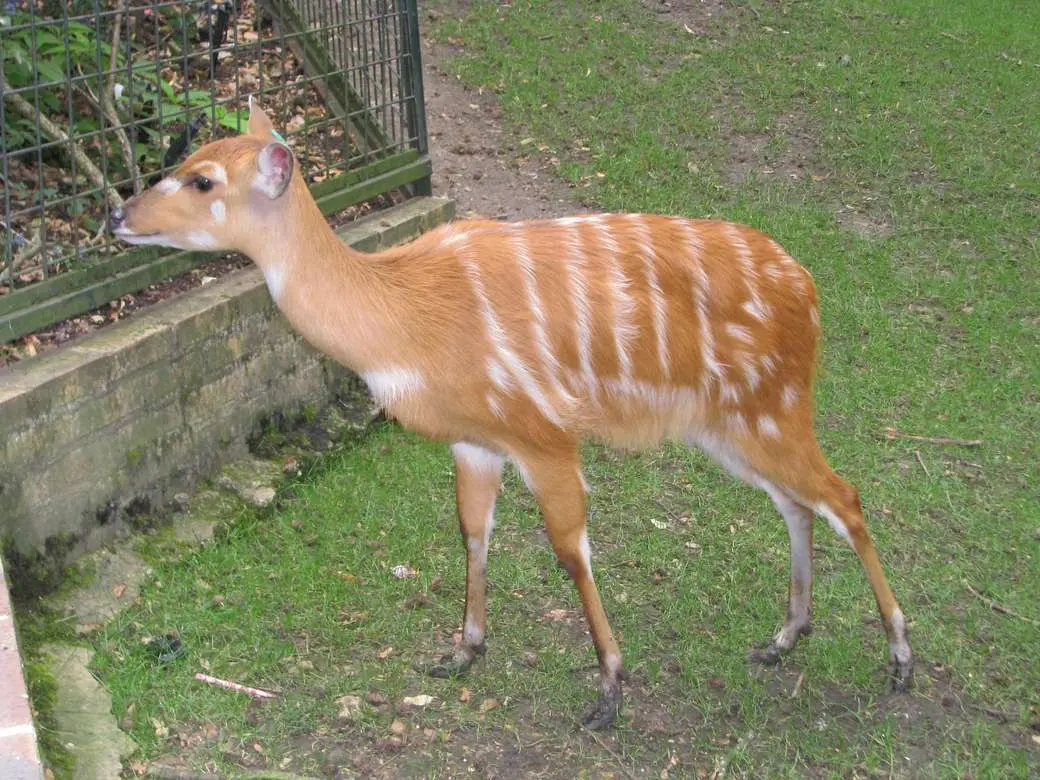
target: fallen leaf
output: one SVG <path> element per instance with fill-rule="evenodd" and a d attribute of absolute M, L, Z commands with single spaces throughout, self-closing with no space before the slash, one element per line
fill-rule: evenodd
<path fill-rule="evenodd" d="M 541 621 L 565 621 L 568 617 L 568 610 L 562 608 L 558 608 L 549 611 L 542 616 Z"/>
<path fill-rule="evenodd" d="M 127 587 L 126 583 L 120 583 L 114 587 L 112 591 L 113 595 L 116 599 L 121 599 L 126 591 Z"/>
<path fill-rule="evenodd" d="M 653 526 L 659 530 L 664 530 L 668 528 L 668 522 L 652 518 L 650 521 Z"/>
<path fill-rule="evenodd" d="M 390 657 L 393 653 L 393 647 L 389 646 L 381 650 L 377 655 L 380 660 L 385 660 Z"/>
<path fill-rule="evenodd" d="M 486 713 L 499 707 L 500 703 L 494 698 L 485 698 L 478 707 L 478 711 L 481 713 Z"/>
<path fill-rule="evenodd" d="M 151 718 L 150 721 L 154 728 L 155 736 L 164 739 L 168 736 L 168 729 L 161 721 L 156 718 Z"/>
<path fill-rule="evenodd" d="M 367 701 L 374 706 L 381 706 L 387 704 L 387 698 L 378 692 L 376 691 L 372 691 L 367 694 Z"/>
<path fill-rule="evenodd" d="M 402 735 L 405 731 L 405 725 L 400 719 L 395 719 L 390 726 L 390 730 L 393 734 L 398 735 Z"/>
<path fill-rule="evenodd" d="M 392 567 L 391 572 L 393 576 L 398 579 L 409 579 L 416 576 L 417 571 L 409 565 L 403 564 Z"/>
<path fill-rule="evenodd" d="M 469 701 L 472 694 L 470 690 L 466 687 L 462 687 L 459 696 L 459 701 L 464 703 Z"/>

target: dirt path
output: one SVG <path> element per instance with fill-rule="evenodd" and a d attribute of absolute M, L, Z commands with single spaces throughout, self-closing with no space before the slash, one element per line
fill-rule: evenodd
<path fill-rule="evenodd" d="M 536 160 L 522 155 L 518 150 L 517 139 L 504 131 L 500 120 L 501 112 L 493 96 L 480 94 L 463 86 L 447 69 L 447 63 L 454 54 L 452 47 L 432 40 L 424 33 L 422 43 L 424 82 L 434 194 L 456 200 L 458 216 L 476 215 L 509 219 L 560 216 L 585 210 L 574 197 L 572 189 Z M 429 27 L 429 20 L 422 19 L 424 31 Z"/>

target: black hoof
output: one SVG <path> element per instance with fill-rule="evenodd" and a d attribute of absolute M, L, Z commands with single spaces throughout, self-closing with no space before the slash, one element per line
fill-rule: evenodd
<path fill-rule="evenodd" d="M 589 730 L 596 731 L 604 729 L 612 725 L 620 711 L 622 700 L 620 687 L 602 695 L 586 710 L 582 717 L 582 725 Z"/>
<path fill-rule="evenodd" d="M 464 674 L 469 670 L 477 656 L 483 653 L 483 648 L 459 648 L 451 652 L 447 653 L 436 663 L 427 667 L 423 670 L 429 676 L 436 678 L 446 679 Z"/>
<path fill-rule="evenodd" d="M 891 687 L 892 692 L 899 693 L 904 693 L 909 691 L 913 685 L 913 668 L 912 663 L 897 663 L 893 664 Z"/>
<path fill-rule="evenodd" d="M 749 651 L 748 658 L 751 662 L 771 666 L 779 663 L 782 656 L 782 652 L 775 642 L 770 641 L 768 645 L 763 648 L 756 648 Z"/>

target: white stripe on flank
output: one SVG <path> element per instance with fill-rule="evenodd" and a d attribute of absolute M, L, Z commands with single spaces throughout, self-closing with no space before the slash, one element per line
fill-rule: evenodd
<path fill-rule="evenodd" d="M 718 361 L 715 351 L 715 342 L 709 312 L 708 298 L 709 290 L 709 281 L 701 259 L 703 254 L 703 242 L 700 236 L 689 221 L 677 218 L 674 223 L 684 235 L 691 262 L 694 279 L 692 292 L 701 327 L 700 345 L 703 370 L 702 380 L 705 390 L 708 390 L 713 382 L 724 377 L 726 368 Z"/>
<path fill-rule="evenodd" d="M 575 311 L 575 327 L 579 362 L 581 373 L 589 392 L 595 395 L 597 381 L 592 365 L 592 315 L 586 278 L 587 267 L 585 253 L 577 221 L 570 221 L 565 223 L 572 226 L 567 232 L 569 249 L 567 263 L 568 278 Z"/>
<path fill-rule="evenodd" d="M 662 377 L 666 381 L 670 379 L 670 360 L 668 346 L 667 315 L 667 304 L 661 288 L 655 266 L 656 260 L 652 234 L 641 214 L 632 214 L 631 219 L 635 233 L 638 250 L 644 261 L 648 285 L 650 292 L 650 303 L 653 315 L 653 325 L 656 336 L 658 359 Z"/>
<path fill-rule="evenodd" d="M 755 343 L 754 337 L 753 337 L 749 328 L 733 323 L 729 323 L 725 326 L 727 331 L 732 337 L 750 345 Z"/>
<path fill-rule="evenodd" d="M 573 398 L 567 389 L 562 385 L 560 377 L 560 364 L 551 347 L 547 330 L 547 318 L 538 293 L 535 268 L 523 230 L 516 230 L 512 236 L 513 247 L 520 266 L 529 305 L 533 314 L 532 323 L 536 347 L 541 361 L 543 370 L 557 398 L 562 400 L 570 406 L 573 402 Z"/>
<path fill-rule="evenodd" d="M 629 293 L 629 283 L 624 274 L 621 262 L 621 248 L 613 233 L 611 224 L 605 216 L 598 216 L 592 222 L 599 228 L 598 237 L 605 254 L 611 286 L 611 294 L 614 312 L 614 324 L 613 328 L 615 347 L 619 363 L 619 371 L 621 378 L 626 379 L 632 377 L 632 362 L 629 349 L 638 332 L 633 322 L 635 311 L 635 301 Z"/>
<path fill-rule="evenodd" d="M 473 258 L 468 256 L 470 246 L 467 238 L 460 234 L 454 241 L 460 245 L 456 252 L 473 287 L 473 291 L 478 301 L 495 354 L 504 369 L 508 371 L 546 419 L 558 426 L 561 422 L 560 417 L 549 403 L 527 365 L 523 361 L 509 346 L 508 338 L 489 301 L 482 281 L 479 267 Z"/>
<path fill-rule="evenodd" d="M 743 308 L 753 317 L 760 321 L 765 321 L 771 314 L 770 308 L 761 298 L 758 291 L 758 284 L 759 274 L 753 259 L 750 248 L 741 233 L 738 227 L 732 224 L 727 224 L 724 229 L 733 246 L 742 271 L 744 280 L 749 292 L 749 300 L 743 304 Z"/>

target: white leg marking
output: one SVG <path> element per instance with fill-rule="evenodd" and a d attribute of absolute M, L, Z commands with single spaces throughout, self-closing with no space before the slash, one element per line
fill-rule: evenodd
<path fill-rule="evenodd" d="M 907 639 L 907 635 L 905 618 L 900 608 L 896 608 L 892 616 L 892 629 L 893 635 L 890 641 L 890 649 L 893 659 L 904 664 L 910 661 L 912 657 L 912 652 Z"/>
<path fill-rule="evenodd" d="M 395 366 L 390 366 L 382 369 L 366 371 L 361 375 L 376 401 L 382 406 L 391 405 L 419 392 L 425 387 L 425 381 L 423 376 L 418 370 Z"/>
<path fill-rule="evenodd" d="M 224 223 L 226 220 L 226 206 L 224 200 L 216 200 L 211 204 L 210 209 L 212 216 L 217 223 Z"/>
<path fill-rule="evenodd" d="M 591 559 L 591 547 L 587 536 L 587 532 L 583 529 L 579 541 L 579 550 L 586 574 L 591 580 L 593 577 Z"/>
<path fill-rule="evenodd" d="M 832 527 L 837 535 L 845 541 L 851 546 L 852 544 L 852 538 L 847 528 L 835 512 L 828 506 L 822 503 L 818 503 L 812 509 L 826 519 Z"/>
<path fill-rule="evenodd" d="M 629 217 L 636 235 L 637 247 L 643 260 L 650 294 L 650 301 L 653 317 L 653 325 L 656 337 L 659 367 L 664 380 L 670 380 L 670 360 L 668 346 L 667 315 L 667 303 L 660 285 L 655 266 L 656 260 L 652 234 L 642 215 L 634 214 Z"/>
<path fill-rule="evenodd" d="M 491 450 L 465 442 L 457 442 L 451 446 L 453 456 L 474 470 L 486 474 L 501 474 L 505 461 L 504 456 Z"/>

